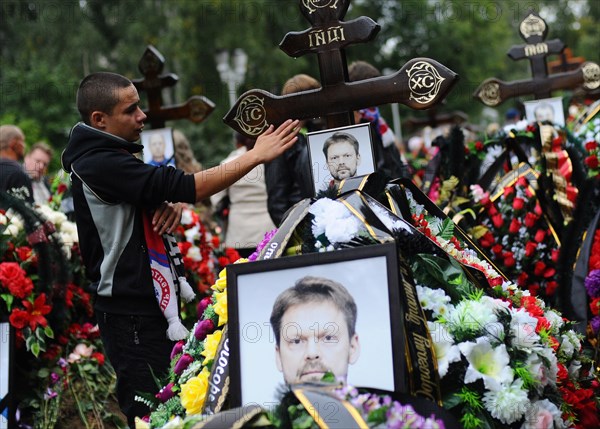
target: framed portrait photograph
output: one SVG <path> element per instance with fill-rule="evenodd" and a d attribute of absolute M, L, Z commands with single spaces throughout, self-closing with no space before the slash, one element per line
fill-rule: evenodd
<path fill-rule="evenodd" d="M 401 318 L 396 248 L 394 243 L 376 245 L 231 265 L 227 266 L 228 293 L 231 393 L 232 406 L 237 407 L 253 403 L 268 408 L 278 402 L 288 385 L 321 381 L 324 375 L 330 373 L 354 386 L 401 391 L 403 386 L 404 338 Z"/>
<path fill-rule="evenodd" d="M 564 111 L 562 101 L 562 97 L 555 97 L 550 98 L 524 102 L 527 122 L 540 122 L 549 121 L 555 125 L 564 126 L 565 122 Z"/>
<path fill-rule="evenodd" d="M 148 164 L 156 166 L 166 165 L 175 167 L 174 146 L 172 128 L 162 128 L 160 129 L 144 130 L 141 134 L 141 141 L 144 147 L 143 154 L 143 161 Z"/>
<path fill-rule="evenodd" d="M 375 158 L 369 123 L 362 123 L 357 125 L 317 131 L 307 134 L 308 150 L 315 196 L 319 191 L 327 189 L 332 181 L 339 183 L 342 179 L 369 174 L 375 172 Z"/>

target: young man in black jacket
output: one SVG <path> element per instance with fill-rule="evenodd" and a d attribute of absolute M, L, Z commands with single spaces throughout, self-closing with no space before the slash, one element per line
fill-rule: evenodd
<path fill-rule="evenodd" d="M 298 121 L 288 120 L 276 129 L 272 125 L 258 138 L 254 149 L 235 160 L 234 164 L 224 164 L 192 175 L 166 166 L 157 167 L 146 164 L 133 155 L 144 148 L 136 142 L 140 137 L 146 116 L 139 107 L 140 98 L 136 89 L 130 80 L 118 74 L 101 72 L 89 75 L 81 82 L 77 94 L 77 106 L 83 121 L 72 129 L 68 145 L 62 155 L 63 168 L 70 174 L 81 252 L 88 276 L 96 290 L 95 311 L 105 349 L 117 375 L 117 398 L 130 426 L 135 427 L 135 417 L 147 414 L 149 408 L 133 399 L 138 392 L 155 393 L 157 389 L 150 371 L 159 376 L 168 369 L 170 352 L 173 344 L 166 336 L 167 322 L 156 300 L 142 220 L 145 211 L 155 210 L 152 220 L 156 233 L 170 232 L 179 224 L 182 209 L 177 202 L 195 203 L 229 186 L 252 170 L 255 166 L 279 156 L 296 142 Z"/>

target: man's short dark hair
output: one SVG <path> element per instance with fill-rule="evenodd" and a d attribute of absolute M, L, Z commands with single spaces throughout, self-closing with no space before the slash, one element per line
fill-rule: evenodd
<path fill-rule="evenodd" d="M 79 86 L 77 93 L 76 102 L 77 108 L 84 123 L 90 125 L 90 117 L 93 111 L 98 111 L 110 114 L 119 101 L 118 90 L 129 87 L 132 83 L 130 80 L 116 73 L 104 72 L 97 72 L 89 75 L 83 79 Z"/>
<path fill-rule="evenodd" d="M 346 142 L 351 144 L 354 148 L 357 155 L 359 154 L 359 143 L 357 139 L 352 135 L 348 133 L 342 132 L 337 132 L 325 140 L 323 147 L 323 152 L 327 160 L 328 152 L 328 148 L 332 145 L 341 142 Z"/>
<path fill-rule="evenodd" d="M 342 313 L 346 321 L 350 339 L 355 333 L 357 314 L 357 309 L 356 304 L 353 298 L 344 286 L 337 282 L 327 278 L 311 276 L 305 276 L 297 281 L 294 286 L 287 289 L 278 296 L 274 304 L 271 315 L 270 320 L 271 325 L 274 332 L 277 346 L 280 344 L 281 322 L 286 311 L 291 307 L 302 304 L 311 303 L 332 302 Z"/>

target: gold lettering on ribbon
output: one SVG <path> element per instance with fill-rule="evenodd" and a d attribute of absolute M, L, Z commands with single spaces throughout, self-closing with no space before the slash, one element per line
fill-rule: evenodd
<path fill-rule="evenodd" d="M 421 374 L 421 388 L 416 390 L 415 393 L 428 397 L 435 402 L 437 398 L 435 394 L 436 389 L 436 385 L 432 380 L 432 376 L 430 368 L 430 363 L 431 355 L 430 351 L 432 348 L 431 340 L 416 333 L 412 333 L 412 336 L 417 353 L 417 360 Z"/>

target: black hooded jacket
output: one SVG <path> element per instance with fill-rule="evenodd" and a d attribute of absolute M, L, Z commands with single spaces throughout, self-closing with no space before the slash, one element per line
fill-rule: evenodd
<path fill-rule="evenodd" d="M 87 275 L 97 293 L 95 305 L 96 310 L 110 313 L 138 315 L 161 315 L 160 309 L 156 300 L 152 280 L 142 221 L 143 210 L 152 210 L 165 201 L 195 203 L 195 188 L 194 177 L 174 168 L 166 166 L 156 167 L 147 164 L 132 155 L 141 151 L 144 147 L 80 123 L 72 129 L 68 144 L 62 155 L 63 169 L 70 174 L 73 200 L 81 252 Z"/>

